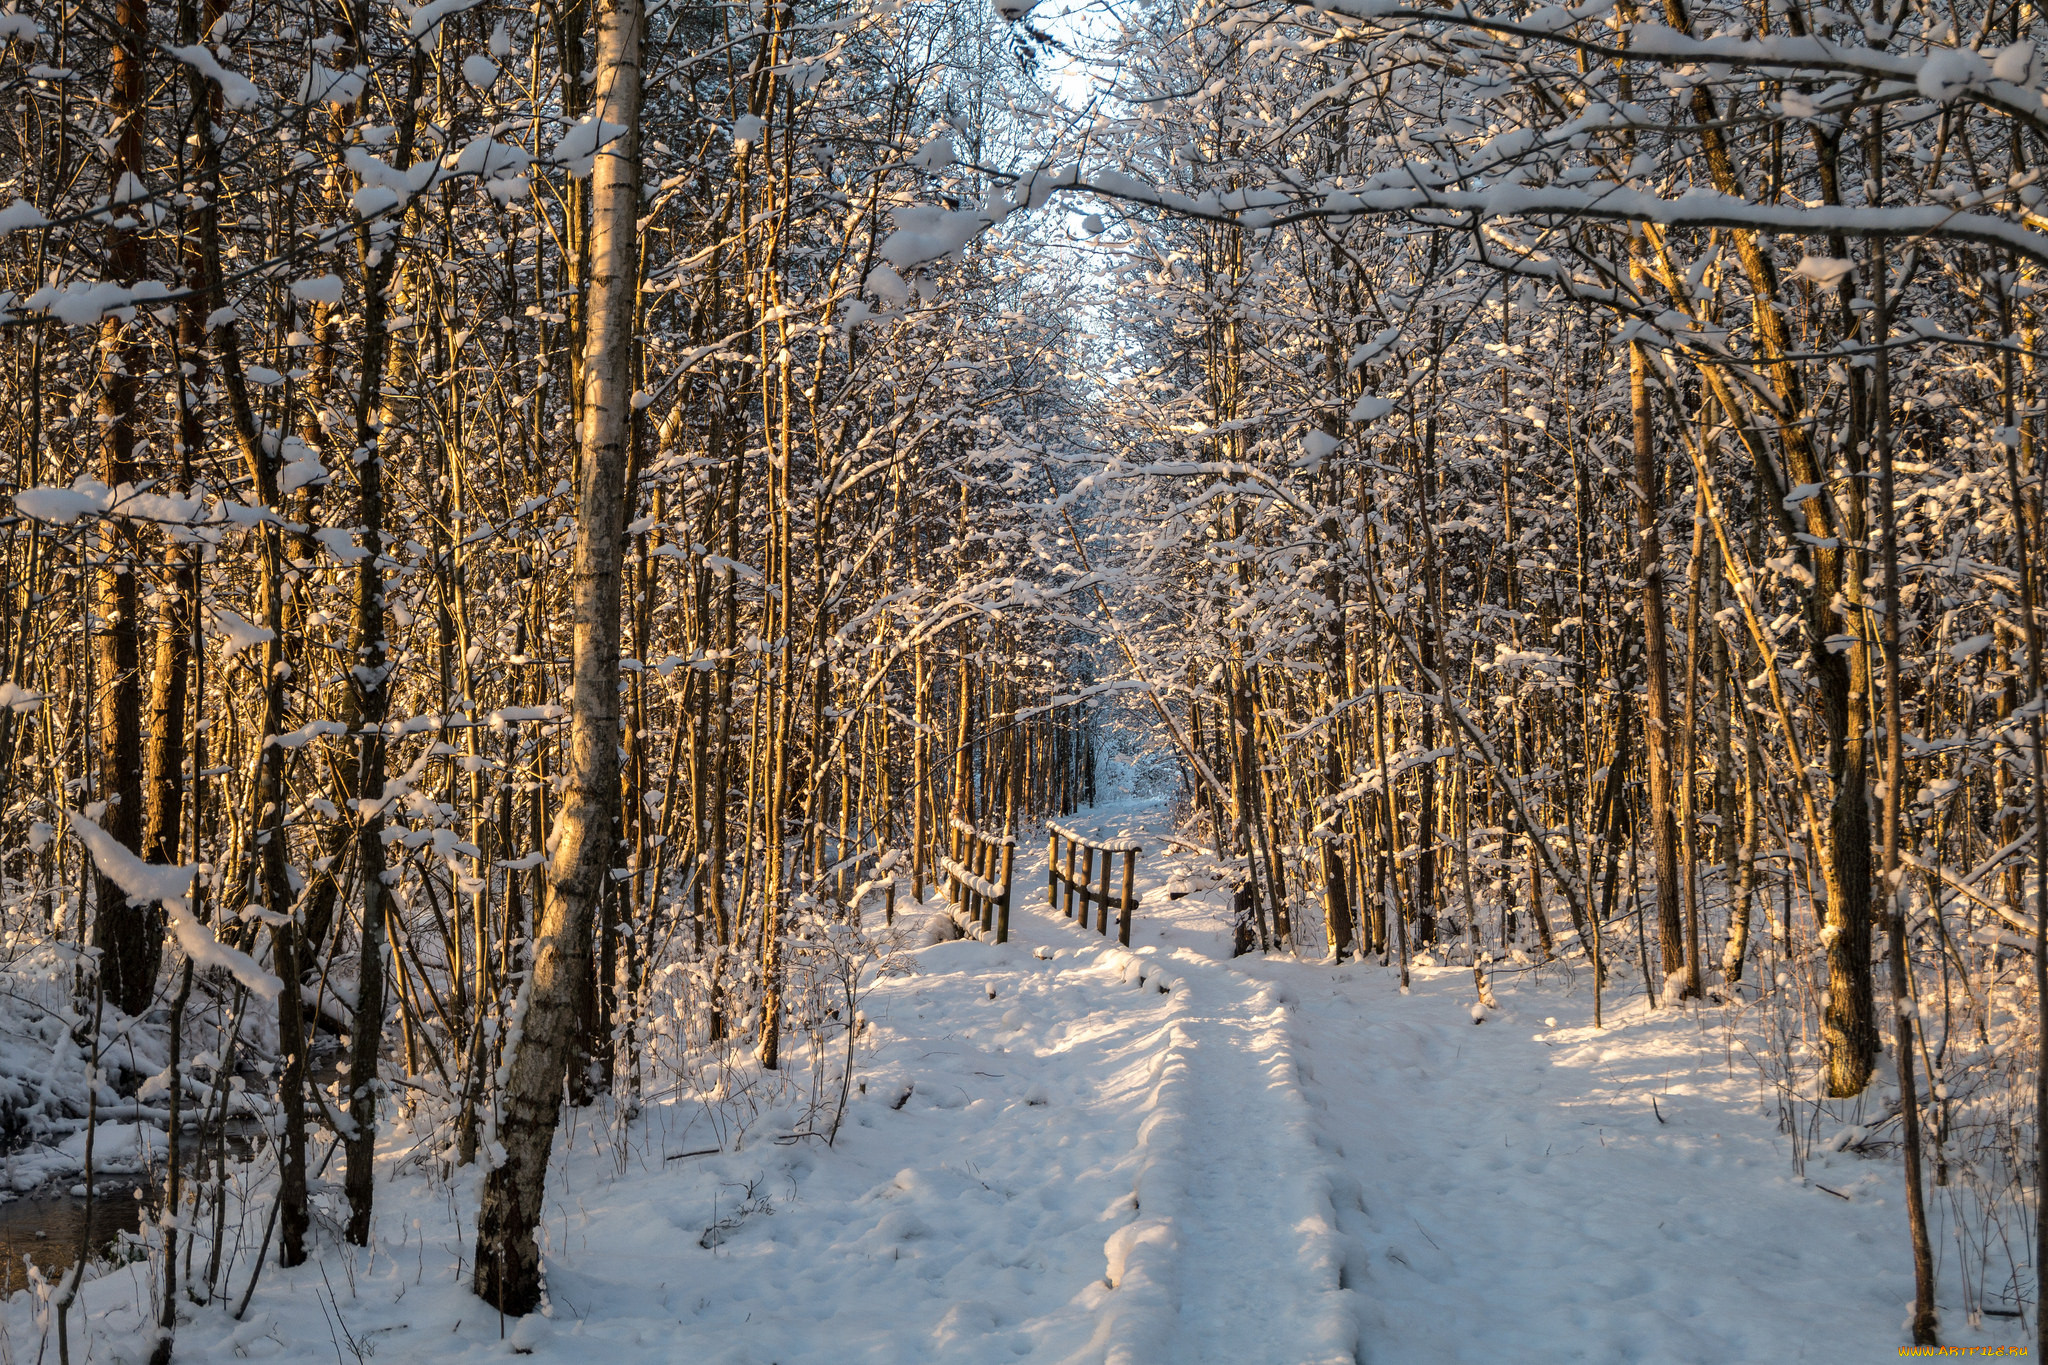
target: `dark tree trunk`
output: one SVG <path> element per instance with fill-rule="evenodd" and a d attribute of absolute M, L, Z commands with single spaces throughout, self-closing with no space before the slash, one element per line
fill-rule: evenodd
<path fill-rule="evenodd" d="M 132 523 L 112 516 L 101 523 L 95 592 L 100 796 L 107 804 L 98 823 L 130 852 L 141 852 L 143 824 L 142 702 L 138 575 L 141 544 Z M 142 1014 L 153 997 L 162 944 L 163 912 L 156 904 L 135 904 L 111 879 L 96 875 L 93 937 L 106 1001 L 128 1015 Z M 115 43 L 109 95 L 114 144 L 108 167 L 116 201 L 141 192 L 144 163 L 144 57 L 150 43 L 147 0 L 119 0 L 113 18 Z M 139 324 L 110 317 L 101 328 L 101 479 L 111 490 L 137 482 L 138 407 L 147 352 L 139 338 Z M 129 284 L 145 272 L 138 209 L 118 212 L 107 231 L 107 275 Z"/>
<path fill-rule="evenodd" d="M 1647 360 L 1639 343 L 1630 342 L 1630 392 L 1633 427 L 1634 478 L 1646 669 L 1646 725 L 1645 744 L 1649 808 L 1655 862 L 1660 955 L 1663 977 L 1670 980 L 1684 968 L 1684 931 L 1680 906 L 1680 873 L 1671 776 L 1672 725 L 1658 491 L 1659 484 L 1650 403 L 1646 384 Z"/>

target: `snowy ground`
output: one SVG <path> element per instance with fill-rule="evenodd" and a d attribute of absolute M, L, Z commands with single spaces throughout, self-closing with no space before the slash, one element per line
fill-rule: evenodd
<path fill-rule="evenodd" d="M 1011 943 L 944 942 L 908 953 L 863 996 L 869 1051 L 837 1142 L 798 1136 L 795 1111 L 766 1112 L 738 1139 L 698 1101 L 654 1103 L 633 1123 L 579 1122 L 564 1138 L 546 1208 L 549 1315 L 507 1325 L 465 1290 L 476 1178 L 441 1184 L 401 1158 L 417 1137 L 396 1132 L 374 1249 L 352 1252 L 330 1235 L 307 1267 L 266 1270 L 244 1322 L 207 1308 L 179 1329 L 179 1358 L 390 1359 L 646 1362 L 1219 1362 L 1846 1361 L 1894 1357 L 1911 1288 L 1895 1164 L 1833 1154 L 1796 1177 L 1755 1074 L 1717 1012 L 1626 1012 L 1594 1031 L 1585 987 L 1559 970 L 1494 980 L 1501 1010 L 1475 1028 L 1469 970 L 1421 967 L 1405 999 L 1390 968 L 1250 958 L 1231 963 L 1215 896 L 1165 900 L 1166 882 L 1190 863 L 1165 849 L 1156 807 L 1095 813 L 1098 828 L 1142 837 L 1141 906 L 1129 952 L 1045 910 L 1041 860 L 1020 860 Z M 74 1360 L 135 1358 L 140 1266 L 94 1281 L 73 1324 Z M 40 1334 L 24 1294 L 0 1318 L 0 1365 L 36 1359 Z M 2001 1341 L 1945 1321 L 1945 1342 Z"/>

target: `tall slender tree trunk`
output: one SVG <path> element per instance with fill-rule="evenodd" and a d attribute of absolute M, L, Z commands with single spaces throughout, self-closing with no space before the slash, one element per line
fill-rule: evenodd
<path fill-rule="evenodd" d="M 927 723 L 926 719 L 927 681 L 924 645 L 921 640 L 915 649 L 912 667 L 913 685 L 912 790 L 913 803 L 911 849 L 911 871 L 913 898 L 921 905 L 923 901 L 927 834 Z"/>
<path fill-rule="evenodd" d="M 1827 643 L 1844 630 L 1837 604 L 1845 594 L 1847 569 L 1845 535 L 1819 491 L 1827 483 L 1808 428 L 1810 416 L 1788 326 L 1777 302 L 1778 272 L 1753 229 L 1733 229 L 1727 234 L 1749 288 L 1753 323 L 1773 391 L 1785 476 L 1806 495 L 1797 502 L 1797 518 L 1804 523 L 1803 551 L 1813 573 L 1806 609 L 1807 638 L 1826 732 L 1833 796 L 1827 829 L 1810 828 L 1806 836 L 1820 863 L 1827 890 L 1828 1003 L 1822 1014 L 1830 1095 L 1857 1095 L 1869 1083 L 1876 1040 L 1870 946 L 1870 826 L 1866 790 L 1863 698 L 1851 699 L 1854 672 L 1863 664 L 1859 645 L 1853 662 Z M 1695 86 L 1690 100 L 1709 174 L 1717 190 L 1736 197 L 1746 194 L 1723 133 L 1713 94 Z M 1781 501 L 1791 493 L 1755 451 L 1761 507 L 1789 535 L 1795 528 Z M 1664 0 L 1665 17 L 1674 29 L 1691 37 L 1693 28 L 1683 0 Z M 1737 413 L 1720 391 L 1732 421 L 1741 424 Z"/>
<path fill-rule="evenodd" d="M 382 727 L 388 713 L 390 661 L 385 638 L 384 564 L 384 446 L 395 417 L 381 397 L 390 338 L 386 329 L 387 295 L 397 262 L 396 232 L 385 235 L 365 227 L 357 238 L 365 265 L 363 352 L 355 408 L 354 472 L 358 488 L 356 515 L 363 554 L 356 567 L 352 665 L 348 681 L 357 736 L 355 770 L 358 879 L 362 888 L 357 995 L 350 1036 L 349 1109 L 355 1131 L 347 1135 L 345 1190 L 351 1211 L 344 1235 L 354 1245 L 369 1246 L 374 1185 L 373 1174 L 379 1088 L 377 1066 L 384 1021 L 387 894 L 385 883 L 384 816 L 386 750 Z M 416 136 L 416 111 L 424 83 L 426 56 L 414 49 L 397 147 L 398 164 L 409 163 Z"/>
<path fill-rule="evenodd" d="M 1922 1140 L 1915 1059 L 1913 995 L 1907 956 L 1905 883 L 1901 855 L 1904 748 L 1900 639 L 1901 583 L 1899 570 L 1896 482 L 1889 403 L 1889 355 L 1880 349 L 1874 359 L 1873 387 L 1878 483 L 1878 514 L 1884 608 L 1879 630 L 1884 680 L 1884 777 L 1882 857 L 1886 903 L 1887 955 L 1894 1001 L 1895 1042 L 1909 1234 L 1915 1268 L 1916 1292 L 1910 1327 L 1916 1345 L 1934 1345 L 1936 1338 L 1934 1267 L 1927 1225 L 1922 1178 Z M 1880 343 L 1888 338 L 1890 309 L 1883 253 L 1874 251 L 1872 336 Z M 1873 120 L 1882 120 L 1882 109 L 1873 112 Z"/>
<path fill-rule="evenodd" d="M 594 172 L 592 252 L 576 541 L 571 567 L 572 663 L 569 751 L 546 894 L 509 1071 L 498 1135 L 505 1157 L 487 1176 L 478 1222 L 473 1285 L 478 1295 L 507 1314 L 523 1315 L 538 1306 L 542 1288 L 536 1230 L 567 1069 L 578 1053 L 577 1023 L 590 974 L 591 938 L 597 904 L 609 875 L 619 802 L 619 724 L 620 570 L 631 425 L 633 315 L 638 281 L 639 141 L 643 15 L 641 0 L 602 0 L 599 11 L 596 75 L 598 116 L 624 130 L 599 151 Z"/>
<path fill-rule="evenodd" d="M 98 681 L 99 793 L 106 803 L 100 825 L 132 853 L 141 851 L 144 818 L 141 737 L 140 591 L 138 582 L 140 539 L 132 523 L 113 516 L 101 522 L 95 592 L 98 630 L 94 640 Z M 128 894 L 107 877 L 96 875 L 93 937 L 107 1002 L 129 1015 L 141 1014 L 151 1002 L 161 955 L 163 912 L 156 904 L 130 904 Z M 144 195 L 144 57 L 150 42 L 147 0 L 120 0 L 114 11 L 114 49 L 109 94 L 113 144 L 108 170 L 116 203 Z M 139 338 L 140 323 L 110 316 L 102 326 L 100 387 L 101 479 L 111 490 L 137 483 L 138 408 L 147 353 Z M 149 207 L 116 210 L 107 234 L 108 274 L 126 284 L 138 280 L 144 271 L 140 217 Z"/>
<path fill-rule="evenodd" d="M 1647 359 L 1640 342 L 1629 342 L 1630 403 L 1633 422 L 1633 465 L 1646 672 L 1646 704 L 1645 747 L 1649 806 L 1656 871 L 1659 939 L 1662 973 L 1667 980 L 1683 969 L 1685 940 L 1680 905 L 1680 873 L 1670 765 L 1673 732 L 1658 495 L 1658 475 L 1650 401 L 1647 389 Z"/>

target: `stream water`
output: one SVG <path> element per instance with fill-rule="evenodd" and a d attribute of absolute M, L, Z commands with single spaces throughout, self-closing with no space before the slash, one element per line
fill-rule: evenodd
<path fill-rule="evenodd" d="M 138 1230 L 142 1202 L 134 1197 L 135 1186 L 124 1184 L 96 1185 L 89 1231 L 84 1198 L 61 1192 L 48 1192 L 21 1197 L 0 1205 L 0 1297 L 28 1287 L 27 1260 L 52 1279 L 76 1262 L 82 1232 L 86 1233 L 90 1256 L 103 1256 L 114 1249 L 122 1232 L 132 1233 Z"/>
<path fill-rule="evenodd" d="M 45 1188 L 0 1204 L 0 1298 L 29 1286 L 25 1260 L 30 1261 L 47 1277 L 53 1277 L 75 1264 L 83 1232 L 90 1257 L 105 1257 L 117 1247 L 121 1233 L 135 1233 L 139 1229 L 143 1201 L 135 1197 L 136 1186 L 132 1178 L 108 1177 L 96 1184 L 89 1230 L 84 1199 L 62 1187 Z M 227 1153 L 231 1161 L 249 1161 L 265 1143 L 263 1125 L 254 1119 L 232 1118 L 225 1122 Z M 324 1088 L 338 1079 L 338 1056 L 330 1054 L 310 1068 L 309 1083 Z M 197 1130 L 188 1127 L 186 1142 L 198 1140 Z"/>

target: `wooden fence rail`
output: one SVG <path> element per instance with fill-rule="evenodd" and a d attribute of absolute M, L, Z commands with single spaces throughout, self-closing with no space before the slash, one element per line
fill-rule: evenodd
<path fill-rule="evenodd" d="M 1079 902 L 1079 923 L 1086 928 L 1090 901 L 1096 903 L 1096 931 L 1106 935 L 1111 903 L 1118 905 L 1118 943 L 1129 946 L 1132 909 L 1135 905 L 1134 886 L 1135 858 L 1144 851 L 1137 842 L 1123 839 L 1089 840 L 1056 823 L 1048 822 L 1048 906 L 1061 909 L 1061 893 L 1064 888 L 1064 915 L 1070 919 L 1076 917 L 1076 898 Z M 1117 853 L 1123 854 L 1121 896 L 1113 901 L 1110 889 L 1112 863 Z M 1099 890 L 1090 884 L 1096 882 L 1095 864 L 1100 856 Z M 1080 875 L 1074 874 L 1077 850 L 1081 860 Z M 1066 843 L 1062 865 L 1061 843 Z"/>
<path fill-rule="evenodd" d="M 939 867 L 945 878 L 946 896 L 957 912 L 963 910 L 981 931 L 993 930 L 996 943 L 1008 942 L 1011 890 L 1015 840 L 1011 835 L 990 835 L 957 817 L 949 822 L 949 855 L 939 858 Z"/>

